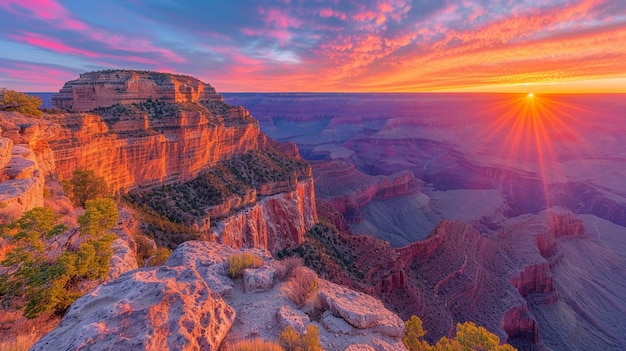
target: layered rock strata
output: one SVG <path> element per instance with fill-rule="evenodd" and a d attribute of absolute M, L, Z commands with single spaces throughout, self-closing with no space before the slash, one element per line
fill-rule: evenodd
<path fill-rule="evenodd" d="M 333 161 L 329 162 L 312 162 L 314 176 L 316 180 L 316 192 L 319 198 L 330 203 L 343 214 L 349 223 L 359 223 L 363 220 L 360 210 L 372 200 L 386 200 L 391 198 L 417 195 L 420 191 L 420 183 L 411 172 L 400 172 L 387 176 L 371 176 L 363 173 L 356 169 L 354 165 L 342 162 Z"/>
<path fill-rule="evenodd" d="M 52 102 L 55 107 L 74 112 L 85 112 L 100 107 L 105 107 L 117 104 L 124 104 L 139 103 L 149 99 L 167 102 L 196 102 L 202 100 L 211 100 L 222 101 L 222 97 L 209 85 L 189 76 L 143 71 L 117 70 L 82 73 L 78 79 L 67 82 L 59 92 L 52 97 Z"/>
<path fill-rule="evenodd" d="M 43 206 L 44 201 L 43 194 L 44 178 L 43 174 L 39 168 L 37 160 L 33 152 L 27 145 L 23 144 L 13 145 L 12 139 L 4 138 L 0 138 L 0 162 L 3 166 L 0 169 L 0 221 L 7 221 L 18 217 L 23 213 L 35 207 Z"/>

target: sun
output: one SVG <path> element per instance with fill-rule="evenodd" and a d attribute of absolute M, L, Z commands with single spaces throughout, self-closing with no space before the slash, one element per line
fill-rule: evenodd
<path fill-rule="evenodd" d="M 533 98 L 534 96 L 534 95 L 532 92 L 527 95 L 529 99 L 530 98 Z"/>

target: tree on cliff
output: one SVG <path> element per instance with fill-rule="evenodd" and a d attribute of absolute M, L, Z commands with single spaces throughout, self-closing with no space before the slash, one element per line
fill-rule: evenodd
<path fill-rule="evenodd" d="M 0 110 L 11 111 L 16 111 L 28 115 L 39 117 L 42 115 L 42 111 L 38 109 L 42 102 L 40 98 L 4 88 L 0 89 Z"/>
<path fill-rule="evenodd" d="M 435 345 L 431 345 L 422 339 L 426 334 L 422 327 L 422 322 L 417 316 L 413 316 L 405 324 L 405 335 L 403 341 L 408 350 L 413 351 L 517 351 L 509 344 L 500 345 L 500 339 L 495 335 L 484 328 L 476 325 L 472 322 L 457 323 L 456 334 L 451 340 L 446 337 L 442 337 Z"/>
<path fill-rule="evenodd" d="M 85 207 L 86 202 L 89 200 L 101 197 L 105 197 L 109 195 L 108 187 L 104 178 L 96 176 L 94 170 L 77 169 L 73 171 L 72 179 L 63 181 L 63 188 L 68 194 L 75 206 Z"/>
<path fill-rule="evenodd" d="M 67 241 L 67 236 L 62 236 L 68 228 L 64 225 L 58 224 L 59 218 L 50 208 L 36 208 L 25 213 L 18 219 L 2 228 L 2 237 L 6 238 L 10 249 L 5 259 L 0 262 L 6 268 L 5 273 L 0 274 L 0 300 L 4 305 L 19 309 L 24 308 L 24 315 L 30 319 L 48 312 L 60 313 L 65 311 L 74 301 L 84 293 L 81 289 L 85 280 L 101 280 L 108 274 L 110 261 L 112 254 L 110 247 L 115 237 L 109 230 L 116 222 L 119 215 L 112 199 L 96 199 L 87 201 L 85 212 L 79 218 L 81 233 L 78 248 L 63 247 L 57 255 L 50 256 L 52 244 Z"/>

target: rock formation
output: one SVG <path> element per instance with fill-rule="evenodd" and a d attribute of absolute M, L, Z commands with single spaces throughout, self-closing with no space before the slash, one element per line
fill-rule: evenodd
<path fill-rule="evenodd" d="M 6 221 L 18 217 L 24 212 L 36 207 L 43 206 L 44 200 L 43 195 L 44 175 L 40 168 L 35 155 L 31 148 L 26 144 L 19 144 L 15 145 L 11 139 L 3 137 L 0 140 L 0 221 Z"/>
<path fill-rule="evenodd" d="M 92 110 L 98 107 L 105 107 L 117 104 L 125 104 L 140 103 L 148 99 L 170 102 L 196 102 L 202 100 L 209 100 L 222 101 L 221 96 L 217 94 L 214 88 L 209 85 L 189 76 L 143 71 L 117 70 L 109 70 L 81 74 L 78 79 L 67 82 L 61 90 L 52 98 L 52 102 L 55 107 L 74 112 L 84 112 Z"/>
<path fill-rule="evenodd" d="M 243 339 L 259 337 L 268 340 L 276 340 L 280 332 L 288 325 L 300 330 L 312 323 L 319 328 L 320 341 L 326 350 L 342 350 L 354 344 L 375 345 L 377 350 L 404 350 L 401 340 L 404 326 L 402 320 L 385 308 L 380 301 L 325 281 L 320 282 L 319 296 L 322 303 L 320 310 L 306 314 L 288 299 L 284 284 L 274 278 L 272 273 L 280 263 L 272 260 L 266 251 L 254 249 L 253 253 L 263 258 L 264 266 L 248 270 L 247 274 L 256 277 L 254 287 L 246 287 L 240 279 L 233 280 L 226 275 L 226 261 L 229 256 L 244 251 L 209 242 L 186 242 L 178 247 L 163 266 L 133 271 L 97 288 L 77 301 L 69 310 L 57 328 L 39 341 L 31 350 L 95 348 L 101 349 L 121 347 L 136 350 L 150 350 L 173 349 L 182 350 L 217 349 L 223 342 L 230 343 Z"/>
<path fill-rule="evenodd" d="M 146 110 L 133 115 L 133 108 L 120 106 L 121 112 L 101 111 L 103 115 L 89 114 L 71 114 L 59 120 L 61 131 L 49 144 L 53 151 L 58 175 L 65 179 L 70 177 L 75 168 L 94 169 L 96 174 L 103 177 L 114 191 L 127 190 L 137 187 L 148 187 L 175 182 L 190 181 L 209 165 L 258 148 L 262 139 L 258 125 L 245 110 L 216 102 L 217 106 L 213 110 L 197 104 L 198 111 L 180 111 L 177 105 L 158 104 L 164 108 L 170 107 L 174 110 L 170 114 L 157 117 L 155 112 L 150 119 Z M 145 118 L 146 122 L 139 127 L 128 123 L 121 126 L 121 117 L 134 121 Z"/>
<path fill-rule="evenodd" d="M 266 197 L 254 205 L 230 216 L 221 221 L 214 230 L 220 243 L 233 247 L 259 247 L 274 252 L 287 248 L 295 247 L 303 243 L 305 232 L 317 222 L 317 214 L 315 210 L 315 194 L 313 190 L 313 179 L 300 181 L 294 190 Z"/>

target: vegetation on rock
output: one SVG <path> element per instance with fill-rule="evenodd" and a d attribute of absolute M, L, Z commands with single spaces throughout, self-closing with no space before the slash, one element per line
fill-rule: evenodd
<path fill-rule="evenodd" d="M 11 111 L 16 111 L 26 115 L 38 117 L 42 116 L 42 111 L 38 109 L 42 102 L 39 97 L 33 96 L 27 94 L 4 88 L 0 89 L 0 110 Z"/>
<path fill-rule="evenodd" d="M 319 280 L 315 272 L 305 267 L 299 267 L 294 269 L 292 276 L 285 284 L 288 298 L 295 303 L 298 307 L 302 307 L 316 295 L 319 288 Z"/>
<path fill-rule="evenodd" d="M 434 346 L 421 339 L 427 334 L 423 329 L 421 319 L 416 316 L 412 316 L 409 320 L 405 322 L 405 334 L 403 341 L 409 351 L 472 351 L 476 350 L 481 351 L 513 351 L 517 350 L 508 344 L 501 345 L 498 337 L 482 327 L 478 326 L 471 322 L 457 323 L 455 338 L 449 339 L 443 336 Z"/>
<path fill-rule="evenodd" d="M 234 279 L 235 278 L 239 277 L 243 274 L 243 270 L 247 268 L 257 268 L 261 266 L 263 262 L 262 258 L 257 256 L 250 252 L 234 254 L 228 257 L 227 261 L 228 265 L 227 272 L 228 276 Z"/>
<path fill-rule="evenodd" d="M 277 182 L 295 179 L 307 175 L 309 167 L 305 162 L 287 157 L 277 151 L 269 150 L 263 152 L 259 151 L 252 151 L 223 162 L 202 173 L 197 177 L 189 182 L 166 185 L 148 190 L 132 190 L 125 197 L 128 201 L 141 207 L 148 212 L 152 212 L 165 217 L 173 222 L 190 226 L 194 225 L 197 219 L 207 216 L 209 207 L 223 203 L 228 198 L 234 195 L 244 199 L 251 191 L 260 189 L 262 185 Z"/>
<path fill-rule="evenodd" d="M 81 235 L 76 248 L 64 234 L 68 228 L 64 225 L 58 223 L 58 216 L 49 208 L 35 208 L 25 213 L 21 217 L 2 228 L 2 236 L 7 239 L 11 248 L 6 257 L 0 264 L 6 268 L 0 276 L 0 299 L 4 305 L 17 309 L 24 308 L 24 315 L 30 319 L 49 312 L 62 313 L 82 294 L 81 283 L 88 280 L 99 280 L 105 278 L 109 269 L 109 264 L 112 254 L 110 247 L 115 237 L 107 231 L 117 222 L 118 214 L 112 199 L 95 199 L 87 201 L 85 213 L 79 217 Z M 49 249 L 55 245 L 61 247 L 59 254 L 51 254 Z"/>
<path fill-rule="evenodd" d="M 310 267 L 324 279 L 330 279 L 333 272 L 341 270 L 346 272 L 353 281 L 360 281 L 364 278 L 363 274 L 356 265 L 357 252 L 342 250 L 342 246 L 337 243 L 342 240 L 346 240 L 330 222 L 322 220 L 305 233 L 305 242 L 301 245 L 293 249 L 284 249 L 277 253 L 278 258 L 293 256 L 302 258 L 306 266 Z"/>
<path fill-rule="evenodd" d="M 307 326 L 306 333 L 302 334 L 298 333 L 293 327 L 289 326 L 284 329 L 279 336 L 279 342 L 285 351 L 322 351 L 323 349 L 319 341 L 318 328 L 314 325 L 311 324 Z"/>
<path fill-rule="evenodd" d="M 102 177 L 98 177 L 93 170 L 77 169 L 73 173 L 71 179 L 63 181 L 63 188 L 68 194 L 75 206 L 85 207 L 85 203 L 89 200 L 101 197 L 105 197 L 109 195 L 108 187 L 104 178 Z"/>

